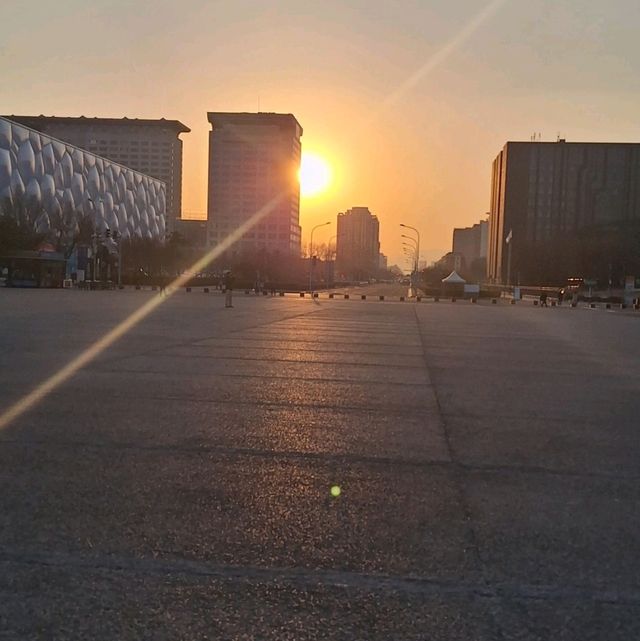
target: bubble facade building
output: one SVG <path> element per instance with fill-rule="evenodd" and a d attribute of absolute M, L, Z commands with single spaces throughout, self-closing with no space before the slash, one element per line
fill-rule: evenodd
<path fill-rule="evenodd" d="M 90 215 L 97 232 L 118 232 L 124 238 L 134 237 L 163 239 L 165 235 L 166 215 L 166 186 L 164 182 L 51 137 L 0 116 L 0 209 L 8 202 L 12 205 L 21 202 L 33 209 L 41 210 L 35 224 L 40 233 L 50 232 L 52 217 L 71 210 L 78 220 Z"/>

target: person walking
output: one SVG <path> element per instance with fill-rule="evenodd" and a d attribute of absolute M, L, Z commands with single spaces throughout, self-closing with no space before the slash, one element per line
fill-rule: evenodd
<path fill-rule="evenodd" d="M 540 295 L 540 306 L 543 307 L 547 307 L 547 296 L 546 292 L 542 292 Z"/>
<path fill-rule="evenodd" d="M 232 271 L 228 270 L 224 273 L 223 280 L 225 296 L 225 308 L 232 308 L 232 291 L 234 280 L 231 272 Z"/>

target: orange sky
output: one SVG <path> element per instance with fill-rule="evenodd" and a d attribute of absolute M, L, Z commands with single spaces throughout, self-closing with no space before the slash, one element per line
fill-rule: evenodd
<path fill-rule="evenodd" d="M 3 11 L 4 42 L 0 48 L 0 101 L 3 113 L 177 118 L 193 129 L 184 138 L 183 210 L 188 214 L 206 211 L 208 111 L 267 111 L 293 113 L 304 127 L 303 147 L 325 156 L 333 166 L 335 183 L 327 196 L 303 200 L 301 215 L 304 241 L 313 225 L 353 206 L 367 205 L 380 219 L 382 250 L 396 263 L 403 257 L 398 222 L 421 228 L 423 256 L 434 260 L 451 248 L 452 227 L 476 223 L 488 209 L 491 162 L 507 139 L 528 140 L 534 131 L 553 141 L 558 133 L 570 140 L 639 140 L 640 47 L 634 28 L 640 21 L 640 8 L 636 0 L 615 0 L 606 4 L 592 0 L 459 0 L 324 0 L 220 1 L 206 0 L 111 0 L 42 2 L 38 9 L 18 0 L 4 0 Z M 318 243 L 335 234 L 335 226 L 317 232 Z"/>

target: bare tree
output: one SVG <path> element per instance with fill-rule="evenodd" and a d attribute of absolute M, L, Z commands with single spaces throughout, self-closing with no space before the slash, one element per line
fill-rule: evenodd
<path fill-rule="evenodd" d="M 13 201 L 7 197 L 0 205 L 0 250 L 4 252 L 15 250 L 34 250 L 46 238 L 46 234 L 37 230 L 37 220 L 42 211 L 31 203 L 22 199 Z"/>

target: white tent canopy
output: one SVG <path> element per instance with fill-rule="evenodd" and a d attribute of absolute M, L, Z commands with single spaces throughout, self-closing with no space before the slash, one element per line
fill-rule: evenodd
<path fill-rule="evenodd" d="M 449 284 L 465 284 L 467 280 L 463 279 L 454 269 L 446 278 L 442 279 L 442 283 Z"/>

